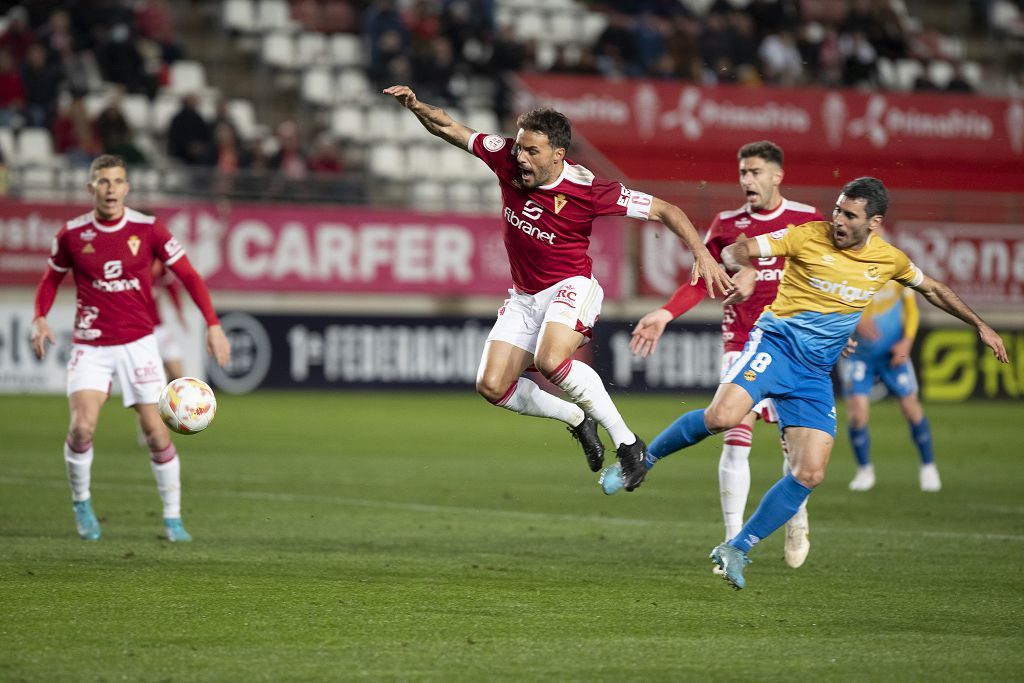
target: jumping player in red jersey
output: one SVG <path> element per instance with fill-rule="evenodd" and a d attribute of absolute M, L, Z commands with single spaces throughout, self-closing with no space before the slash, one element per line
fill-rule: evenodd
<path fill-rule="evenodd" d="M 823 218 L 814 207 L 785 199 L 781 194 L 784 160 L 782 148 L 769 141 L 747 143 L 738 150 L 740 187 L 747 201 L 740 209 L 720 212 L 714 219 L 705 238 L 710 253 L 718 260 L 724 247 L 739 241 Z M 750 490 L 749 454 L 751 449 L 754 424 L 758 415 L 772 424 L 778 421 L 771 399 L 765 399 L 756 405 L 740 424 L 725 432 L 719 467 L 720 492 L 726 540 L 733 538 L 743 525 L 745 504 Z M 775 299 L 785 263 L 782 257 L 755 259 L 757 283 L 752 296 L 743 302 L 723 306 L 722 326 L 723 350 L 721 372 L 725 373 L 742 351 L 757 318 Z M 645 315 L 634 328 L 630 347 L 637 356 L 646 357 L 653 352 L 668 323 L 692 308 L 705 296 L 706 290 L 701 283 L 694 285 L 683 283 L 664 306 Z M 809 551 L 808 526 L 806 502 L 786 525 L 785 560 L 790 566 L 796 568 L 802 565 Z M 602 489 L 609 494 L 615 493 L 622 484 L 618 473 L 609 469 L 601 478 Z M 788 458 L 784 458 L 784 473 L 789 471 Z M 780 438 L 785 456 L 786 442 Z"/>
<path fill-rule="evenodd" d="M 230 347 L 215 312 L 205 283 L 192 267 L 181 245 L 158 220 L 124 206 L 129 187 L 125 162 L 118 156 L 104 155 L 92 161 L 88 189 L 94 200 L 94 211 L 67 222 L 56 234 L 47 268 L 37 289 L 31 339 L 35 354 L 42 359 L 48 342 L 56 342 L 46 318 L 63 277 L 71 270 L 77 290 L 77 309 L 71 354 L 68 365 L 68 394 L 71 419 L 64 450 L 77 530 L 83 540 L 99 540 L 101 530 L 91 505 L 90 483 L 93 454 L 92 442 L 101 408 L 109 396 L 113 375 L 118 375 L 125 407 L 135 407 L 151 456 L 151 464 L 163 506 L 164 531 L 169 542 L 186 542 L 192 540 L 182 523 L 180 509 L 180 461 L 155 405 L 166 378 L 153 333 L 152 304 L 153 261 L 162 261 L 180 279 L 207 321 L 206 343 L 210 355 L 222 366 L 230 360 Z"/>
<path fill-rule="evenodd" d="M 520 414 L 562 420 L 582 446 L 590 469 L 596 473 L 603 464 L 604 448 L 598 436 L 596 422 L 601 424 L 615 443 L 619 461 L 643 462 L 646 445 L 627 427 L 595 370 L 571 356 L 591 336 L 603 299 L 603 290 L 592 274 L 588 249 L 593 220 L 598 216 L 615 215 L 661 222 L 680 237 L 695 254 L 693 281 L 704 278 L 710 293 L 730 291 L 731 281 L 705 247 L 685 214 L 677 207 L 618 183 L 598 179 L 587 169 L 565 158 L 571 141 L 571 124 L 565 116 L 551 109 L 537 109 L 519 116 L 517 138 L 478 133 L 451 118 L 444 110 L 420 102 L 410 87 L 398 85 L 383 90 L 412 112 L 430 133 L 480 158 L 498 177 L 503 200 L 504 239 L 510 262 L 513 286 L 487 339 L 476 382 L 477 391 L 491 403 Z M 532 365 L 564 392 L 571 402 L 550 395 L 522 375 Z"/>

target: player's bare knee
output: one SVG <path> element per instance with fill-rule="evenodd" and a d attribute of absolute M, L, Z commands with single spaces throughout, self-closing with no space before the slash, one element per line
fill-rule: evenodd
<path fill-rule="evenodd" d="M 500 379 L 493 377 L 482 376 L 477 378 L 476 385 L 476 390 L 483 398 L 492 403 L 498 402 L 508 390 L 508 385 L 500 386 Z"/>
<path fill-rule="evenodd" d="M 856 430 L 862 429 L 867 426 L 867 421 L 866 416 L 850 413 L 847 418 L 847 424 L 848 428 Z"/>
<path fill-rule="evenodd" d="M 706 426 L 711 432 L 716 433 L 730 429 L 739 425 L 742 420 L 745 413 L 738 414 L 735 410 L 723 405 L 712 405 L 705 410 L 704 417 L 704 421 Z"/>
<path fill-rule="evenodd" d="M 796 468 L 792 473 L 795 478 L 802 484 L 811 489 L 815 488 L 823 482 L 825 477 L 825 469 Z"/>
<path fill-rule="evenodd" d="M 534 360 L 534 365 L 543 376 L 549 379 L 562 365 L 567 360 L 559 354 L 547 353 L 539 353 Z"/>
<path fill-rule="evenodd" d="M 78 445 L 83 445 L 91 443 L 93 439 L 95 429 L 95 425 L 74 421 L 70 426 L 67 437 L 67 442 L 74 447 Z"/>

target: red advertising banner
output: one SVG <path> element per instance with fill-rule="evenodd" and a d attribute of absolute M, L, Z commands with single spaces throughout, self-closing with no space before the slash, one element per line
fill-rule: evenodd
<path fill-rule="evenodd" d="M 787 158 L 787 183 L 819 186 L 841 183 L 860 175 L 875 175 L 891 186 L 1019 191 L 1024 183 L 1024 104 L 1019 100 L 952 94 L 906 94 L 817 89 L 749 88 L 734 86 L 703 87 L 674 81 L 610 81 L 595 77 L 523 75 L 519 107 L 547 106 L 560 110 L 571 119 L 576 134 L 583 136 L 630 179 L 667 179 L 736 182 L 737 174 L 736 150 L 746 142 L 769 138 L 784 148 Z"/>
<path fill-rule="evenodd" d="M 502 295 L 511 283 L 499 216 L 437 214 L 345 208 L 239 205 L 223 210 L 216 206 L 200 204 L 183 207 L 152 207 L 153 211 L 185 245 L 190 259 L 213 290 L 242 291 L 433 294 L 438 295 Z M 86 211 L 86 207 L 63 204 L 0 202 L 0 284 L 34 285 L 42 273 L 53 236 L 65 221 Z M 590 250 L 595 272 L 609 298 L 621 296 L 620 264 L 624 256 L 624 220 L 603 220 L 595 224 Z"/>
<path fill-rule="evenodd" d="M 974 305 L 1020 307 L 1024 302 L 1024 225 L 964 224 L 950 224 L 907 220 L 890 225 L 888 238 L 901 249 L 928 275 L 949 285 L 969 303 Z M 668 298 L 689 275 L 693 261 L 691 253 L 662 226 L 648 223 L 640 231 L 638 258 L 639 294 Z"/>

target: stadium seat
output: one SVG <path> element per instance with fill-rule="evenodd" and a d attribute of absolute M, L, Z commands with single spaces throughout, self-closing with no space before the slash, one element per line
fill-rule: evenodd
<path fill-rule="evenodd" d="M 223 7 L 222 20 L 224 27 L 229 30 L 245 34 L 254 32 L 257 28 L 255 10 L 252 0 L 226 0 Z"/>
<path fill-rule="evenodd" d="M 368 110 L 365 131 L 365 139 L 370 141 L 379 140 L 391 141 L 401 139 L 396 128 L 400 125 L 396 116 L 402 112 L 398 108 L 385 101 L 382 103 L 372 107 Z"/>
<path fill-rule="evenodd" d="M 449 185 L 448 190 L 450 208 L 457 211 L 478 212 L 482 210 L 481 187 L 477 184 L 464 179 L 460 182 L 454 182 Z"/>
<path fill-rule="evenodd" d="M 415 142 L 422 141 L 429 138 L 429 134 L 419 121 L 418 118 L 409 112 L 399 107 L 397 103 L 393 103 L 393 105 L 387 108 L 392 110 L 395 124 L 394 139 L 402 141 Z"/>
<path fill-rule="evenodd" d="M 169 126 L 171 120 L 181 107 L 181 98 L 177 95 L 167 92 L 160 92 L 156 97 L 152 105 L 152 130 L 165 134 Z"/>
<path fill-rule="evenodd" d="M 355 35 L 345 34 L 337 34 L 330 37 L 330 62 L 335 66 L 340 67 L 363 66 L 365 62 L 364 52 L 365 48 L 361 39 Z"/>
<path fill-rule="evenodd" d="M 413 207 L 419 210 L 426 211 L 437 211 L 449 209 L 448 205 L 445 185 L 439 181 L 425 180 L 421 180 L 412 182 L 410 187 Z"/>
<path fill-rule="evenodd" d="M 338 139 L 349 141 L 358 141 L 364 138 L 366 126 L 366 118 L 361 106 L 344 104 L 334 108 L 332 112 L 330 130 Z"/>
<path fill-rule="evenodd" d="M 151 130 L 151 125 L 152 121 L 150 100 L 145 95 L 137 94 L 126 94 L 121 99 L 121 110 L 130 127 L 134 130 L 143 132 Z"/>
<path fill-rule="evenodd" d="M 599 36 L 604 31 L 608 24 L 608 20 L 605 15 L 595 12 L 588 12 L 583 15 L 579 40 L 587 44 L 594 44 Z"/>
<path fill-rule="evenodd" d="M 894 63 L 886 57 L 879 57 L 876 63 L 876 67 L 881 87 L 885 89 L 897 89 L 897 80 Z"/>
<path fill-rule="evenodd" d="M 579 29 L 582 23 L 582 16 L 574 12 L 568 11 L 556 11 L 550 13 L 547 25 L 546 39 L 557 45 L 564 45 L 579 42 L 582 38 Z"/>
<path fill-rule="evenodd" d="M 532 10 L 524 10 L 516 16 L 514 26 L 515 35 L 520 41 L 538 40 L 542 40 L 546 39 L 549 30 L 543 16 L 540 12 Z"/>
<path fill-rule="evenodd" d="M 976 90 L 982 87 L 984 74 L 983 67 L 979 62 L 973 61 L 965 61 L 962 65 L 962 69 L 964 77 L 969 84 Z"/>
<path fill-rule="evenodd" d="M 86 113 L 90 120 L 94 120 L 106 106 L 110 97 L 109 93 L 105 92 L 91 92 L 85 95 L 84 102 Z"/>
<path fill-rule="evenodd" d="M 329 50 L 327 37 L 322 34 L 310 31 L 301 32 L 296 40 L 295 59 L 296 66 L 301 67 L 317 66 L 329 63 Z"/>
<path fill-rule="evenodd" d="M 259 0 L 256 15 L 256 26 L 260 31 L 293 30 L 296 26 L 291 19 L 289 5 L 283 0 Z"/>
<path fill-rule="evenodd" d="M 896 88 L 903 91 L 908 91 L 912 89 L 915 81 L 925 70 L 917 59 L 899 59 L 894 63 Z"/>
<path fill-rule="evenodd" d="M 17 136 L 14 157 L 20 165 L 28 167 L 37 166 L 53 167 L 57 161 L 55 155 L 50 131 L 45 128 L 34 128 L 28 127 L 22 129 Z"/>
<path fill-rule="evenodd" d="M 275 69 L 288 70 L 296 68 L 298 64 L 296 57 L 295 43 L 292 34 L 284 31 L 272 31 L 264 34 L 262 41 L 261 58 L 263 63 Z"/>
<path fill-rule="evenodd" d="M 425 179 L 436 178 L 438 156 L 445 143 L 440 143 L 432 141 L 409 145 L 407 149 L 407 161 L 410 177 Z"/>
<path fill-rule="evenodd" d="M 3 126 L 0 130 L 0 153 L 7 164 L 13 165 L 17 160 L 15 156 L 16 150 L 13 129 Z"/>
<path fill-rule="evenodd" d="M 238 98 L 227 101 L 227 106 L 228 114 L 231 120 L 234 124 L 240 137 L 244 140 L 252 139 L 256 133 L 258 126 L 253 104 L 250 100 Z"/>
<path fill-rule="evenodd" d="M 940 88 L 945 89 L 955 74 L 955 68 L 949 62 L 942 60 L 932 60 L 928 66 L 928 76 L 931 81 Z"/>
<path fill-rule="evenodd" d="M 394 180 L 406 180 L 408 176 L 405 154 L 403 148 L 397 144 L 381 143 L 370 147 L 368 167 L 371 175 L 381 179 Z"/>
<path fill-rule="evenodd" d="M 302 76 L 301 87 L 301 95 L 303 100 L 311 104 L 319 106 L 328 106 L 335 100 L 335 94 L 330 71 L 327 67 L 315 67 L 305 71 Z"/>
<path fill-rule="evenodd" d="M 336 86 L 336 99 L 341 102 L 368 102 L 376 99 L 372 90 L 365 71 L 361 69 L 344 69 L 338 76 Z"/>
<path fill-rule="evenodd" d="M 205 70 L 201 62 L 190 60 L 179 60 L 170 65 L 169 91 L 181 95 L 189 93 L 197 93 L 206 89 L 206 83 Z"/>

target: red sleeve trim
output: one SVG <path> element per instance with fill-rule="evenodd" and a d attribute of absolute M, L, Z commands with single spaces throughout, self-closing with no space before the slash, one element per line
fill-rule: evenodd
<path fill-rule="evenodd" d="M 170 265 L 170 268 L 180 280 L 201 312 L 208 326 L 219 325 L 220 321 L 213 307 L 208 289 L 200 275 L 195 270 L 186 256 L 183 256 Z"/>
<path fill-rule="evenodd" d="M 706 286 L 703 280 L 699 280 L 697 284 L 684 283 L 675 291 L 670 299 L 663 307 L 671 313 L 675 318 L 690 310 L 706 296 L 707 292 Z"/>
<path fill-rule="evenodd" d="M 67 271 L 62 271 L 48 267 L 41 278 L 37 288 L 35 300 L 35 318 L 44 317 L 49 313 L 55 300 L 60 282 L 62 281 Z"/>

